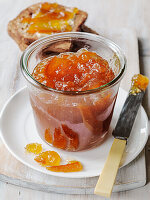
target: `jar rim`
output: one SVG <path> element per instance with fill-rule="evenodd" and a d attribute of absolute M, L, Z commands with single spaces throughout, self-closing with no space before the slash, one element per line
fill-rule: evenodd
<path fill-rule="evenodd" d="M 52 92 L 61 93 L 67 95 L 79 95 L 93 93 L 108 89 L 111 87 L 112 87 L 118 83 L 122 79 L 124 74 L 126 70 L 126 58 L 124 54 L 121 50 L 120 47 L 110 40 L 106 38 L 99 35 L 94 34 L 90 33 L 80 32 L 66 32 L 64 33 L 60 33 L 44 37 L 41 38 L 37 40 L 28 46 L 27 48 L 23 53 L 20 60 L 20 64 L 21 70 L 23 74 L 27 81 L 33 85 L 38 88 Z M 74 37 L 76 37 L 86 39 L 96 40 L 104 44 L 109 48 L 119 55 L 123 62 L 123 65 L 116 77 L 111 81 L 97 88 L 92 89 L 83 91 L 70 91 L 58 90 L 47 86 L 39 82 L 35 79 L 33 77 L 30 73 L 27 67 L 28 60 L 30 56 L 41 44 L 49 42 L 53 42 L 59 39 L 70 39 Z"/>

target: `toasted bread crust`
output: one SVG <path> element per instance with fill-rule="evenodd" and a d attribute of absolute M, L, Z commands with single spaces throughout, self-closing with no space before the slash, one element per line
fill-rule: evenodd
<path fill-rule="evenodd" d="M 20 13 L 15 19 L 11 20 L 8 24 L 8 33 L 16 42 L 21 50 L 23 51 L 33 42 L 40 38 L 35 34 L 31 34 L 26 32 L 26 29 L 28 25 L 21 23 L 21 20 L 26 17 L 28 17 L 37 12 L 37 11 L 40 7 L 41 3 L 37 3 L 27 8 Z M 74 25 L 72 31 L 78 31 L 80 30 L 80 26 L 84 23 L 87 17 L 87 13 L 83 11 L 79 10 L 79 11 L 76 15 L 74 21 Z M 61 45 L 54 45 L 51 50 L 52 51 L 61 52 L 61 50 L 64 51 L 66 51 L 69 46 L 68 44 L 64 46 L 63 46 L 61 42 Z"/>
<path fill-rule="evenodd" d="M 81 32 L 93 33 L 94 34 L 99 35 L 96 31 L 90 28 L 84 24 L 82 24 L 81 27 Z"/>

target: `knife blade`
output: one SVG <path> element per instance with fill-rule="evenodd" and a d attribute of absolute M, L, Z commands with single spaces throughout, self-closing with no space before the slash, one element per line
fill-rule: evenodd
<path fill-rule="evenodd" d="M 141 91 L 141 92 L 135 95 L 129 94 L 127 97 L 121 112 L 115 128 L 112 134 L 115 138 L 121 139 L 125 139 L 127 140 L 130 135 L 135 119 L 136 116 L 140 105 L 142 101 L 144 95 L 144 91 Z"/>
<path fill-rule="evenodd" d="M 128 95 L 126 99 L 119 117 L 118 121 L 114 130 L 112 134 L 115 138 L 111 148 L 105 164 L 101 174 L 96 185 L 94 193 L 105 197 L 110 197 L 115 180 L 119 166 L 125 147 L 134 123 L 135 119 L 136 116 L 141 103 L 146 89 L 148 85 L 149 81 L 147 77 L 140 74 L 138 74 L 133 76 L 130 90 Z"/>

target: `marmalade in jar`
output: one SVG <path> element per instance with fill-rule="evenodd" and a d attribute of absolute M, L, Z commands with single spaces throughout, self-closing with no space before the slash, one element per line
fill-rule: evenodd
<path fill-rule="evenodd" d="M 68 95 L 66 101 L 66 94 L 61 94 L 57 95 L 57 91 L 65 91 L 78 92 L 82 91 L 93 90 L 110 82 L 116 77 L 108 62 L 100 56 L 94 52 L 91 52 L 85 49 L 81 49 L 75 53 L 68 52 L 59 54 L 58 56 L 51 56 L 41 61 L 34 69 L 32 75 L 35 80 L 46 86 L 56 90 L 56 92 L 47 91 L 42 93 L 34 92 L 30 93 L 31 102 L 33 109 L 37 127 L 40 136 L 49 144 L 55 147 L 70 151 L 77 151 L 90 148 L 99 145 L 104 139 L 108 132 L 108 130 L 112 116 L 115 101 L 117 93 L 114 89 L 106 90 L 92 94 L 78 95 Z"/>
<path fill-rule="evenodd" d="M 50 57 L 44 60 L 36 66 L 32 74 L 35 79 L 41 83 L 45 85 L 54 89 L 66 91 L 82 91 L 94 89 L 106 84 L 114 79 L 115 76 L 107 61 L 98 55 L 94 52 L 90 52 L 85 49 L 82 49 L 75 53 L 63 53 L 58 56 L 56 56 Z"/>

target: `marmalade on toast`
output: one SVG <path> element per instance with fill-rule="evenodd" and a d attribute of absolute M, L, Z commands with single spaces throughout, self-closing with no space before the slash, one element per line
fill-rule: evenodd
<path fill-rule="evenodd" d="M 27 32 L 31 34 L 37 33 L 44 34 L 48 34 L 64 32 L 68 32 L 72 31 L 72 28 L 74 24 L 74 20 L 75 16 L 78 12 L 78 9 L 76 8 L 68 8 L 60 5 L 56 3 L 51 3 L 45 2 L 47 3 L 42 3 L 40 8 L 38 12 L 37 10 L 37 13 L 30 17 L 27 17 L 22 19 L 22 23 L 26 23 L 30 24 L 29 28 L 28 28 Z"/>

